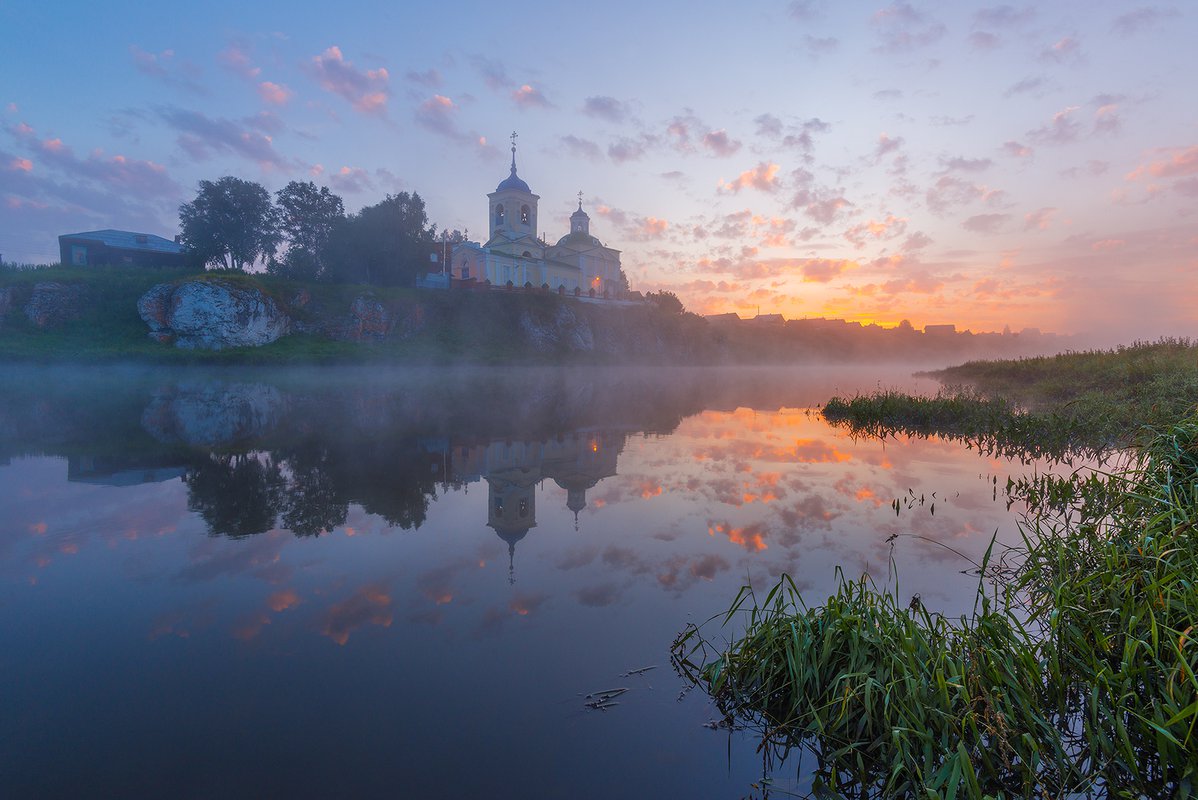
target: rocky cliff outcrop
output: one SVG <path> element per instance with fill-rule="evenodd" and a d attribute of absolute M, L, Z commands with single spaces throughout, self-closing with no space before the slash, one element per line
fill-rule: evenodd
<path fill-rule="evenodd" d="M 290 331 L 291 321 L 271 297 L 258 288 L 220 279 L 197 279 L 174 284 L 158 284 L 138 300 L 138 312 L 150 328 L 150 336 L 160 341 L 174 340 L 176 347 L 192 349 L 219 349 L 242 346 L 259 346 L 273 342 Z"/>
<path fill-rule="evenodd" d="M 42 282 L 34 285 L 32 294 L 23 309 L 26 316 L 33 324 L 40 328 L 53 328 L 80 317 L 83 309 L 83 286 L 56 282 Z M 9 303 L 12 301 L 10 288 Z"/>
<path fill-rule="evenodd" d="M 570 306 L 563 304 L 558 306 L 549 314 L 537 314 L 528 309 L 521 312 L 519 321 L 521 329 L 528 343 L 535 351 L 550 353 L 563 350 L 573 352 L 587 352 L 595 349 L 595 341 L 592 329 L 586 320 L 579 317 Z"/>

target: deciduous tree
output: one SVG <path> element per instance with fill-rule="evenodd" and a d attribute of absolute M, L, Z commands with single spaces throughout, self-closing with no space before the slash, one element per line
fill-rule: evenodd
<path fill-rule="evenodd" d="M 288 244 L 288 249 L 280 261 L 272 260 L 268 270 L 289 278 L 316 279 L 323 277 L 327 245 L 333 230 L 345 219 L 344 206 L 341 198 L 326 187 L 317 187 L 314 183 L 292 181 L 276 193 L 280 232 Z"/>
<path fill-rule="evenodd" d="M 226 175 L 215 182 L 201 180 L 195 200 L 180 207 L 181 241 L 200 264 L 241 271 L 275 252 L 280 239 L 277 214 L 267 190 L 259 184 Z"/>
<path fill-rule="evenodd" d="M 427 271 L 434 233 L 429 226 L 423 200 L 415 193 L 400 192 L 396 195 L 389 195 L 378 204 L 366 207 L 357 213 L 348 217 L 334 229 L 329 242 L 328 271 L 335 280 L 383 285 L 414 285 L 416 277 Z"/>

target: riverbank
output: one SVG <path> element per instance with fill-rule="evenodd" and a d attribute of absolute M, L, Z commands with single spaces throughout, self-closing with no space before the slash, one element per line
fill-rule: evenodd
<path fill-rule="evenodd" d="M 934 399 L 889 392 L 832 400 L 823 414 L 861 436 L 936 435 L 963 439 L 979 449 L 1058 458 L 1130 447 L 1118 468 L 1072 470 L 1008 481 L 1007 496 L 1025 508 L 1018 546 L 992 548 L 974 568 L 980 579 L 973 613 L 950 620 L 864 578 L 842 577 L 838 591 L 821 605 L 810 604 L 787 576 L 760 601 L 746 586 L 722 619 L 744 621 L 744 631 L 727 645 L 693 624 L 674 643 L 673 661 L 680 674 L 710 695 L 730 726 L 759 731 L 765 752 L 781 754 L 795 747 L 817 754 L 817 781 L 834 797 L 1158 797 L 1187 796 L 1198 771 L 1198 650 L 1191 637 L 1198 623 L 1198 539 L 1192 532 L 1198 521 L 1198 377 L 1193 343 L 1169 340 L 1112 350 L 1014 362 L 965 364 L 936 374 L 953 387 Z"/>
<path fill-rule="evenodd" d="M 982 356 L 1018 356 L 1069 346 L 1066 337 L 1024 334 L 923 333 L 907 327 L 889 328 L 828 320 L 712 321 L 669 304 L 646 301 L 609 301 L 527 288 L 476 291 L 423 289 L 289 281 L 267 275 L 218 272 L 201 273 L 141 268 L 75 268 L 57 266 L 26 270 L 0 270 L 0 360 L 41 363 L 136 361 L 167 364 L 441 364 L 753 364 L 902 363 L 931 366 Z"/>
<path fill-rule="evenodd" d="M 1198 403 L 1198 344 L 1184 339 L 1165 339 L 1116 348 L 1006 361 L 976 361 L 929 373 L 946 387 L 936 397 L 919 397 L 883 390 L 867 395 L 831 398 L 821 410 L 827 420 L 844 426 L 855 435 L 882 437 L 898 434 L 921 436 L 936 435 L 965 440 L 983 449 L 1015 455 L 1021 451 L 1030 456 L 1060 456 L 1069 452 L 1092 455 L 1110 449 L 1143 443 L 1155 430 L 1183 419 Z"/>

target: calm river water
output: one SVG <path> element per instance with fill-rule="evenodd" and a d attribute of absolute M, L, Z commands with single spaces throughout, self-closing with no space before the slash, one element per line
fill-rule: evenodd
<path fill-rule="evenodd" d="M 834 587 L 835 567 L 885 583 L 893 556 L 903 597 L 919 592 L 925 605 L 953 614 L 970 608 L 976 586 L 958 555 L 922 540 L 890 534 L 915 533 L 976 557 L 994 536 L 1013 538 L 1015 518 L 992 483 L 1031 468 L 981 456 L 959 444 L 932 440 L 853 441 L 809 410 L 835 394 L 894 387 L 934 393 L 938 385 L 901 369 L 392 371 L 333 368 L 306 372 L 7 368 L 0 387 L 0 797 L 153 797 L 740 798 L 763 772 L 753 735 L 705 728 L 716 712 L 698 691 L 679 697 L 683 684 L 669 667 L 668 646 L 683 626 L 724 611 L 744 583 L 766 588 L 786 571 L 816 604 Z M 804 771 L 796 759 L 772 770 L 778 786 L 801 792 Z M 620 687 L 630 689 L 607 712 L 586 709 L 585 694 Z M 896 514 L 890 503 L 911 493 L 929 501 Z"/>

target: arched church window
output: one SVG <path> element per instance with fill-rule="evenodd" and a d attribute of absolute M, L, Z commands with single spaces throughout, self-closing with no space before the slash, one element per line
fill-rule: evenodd
<path fill-rule="evenodd" d="M 520 220 L 521 224 L 528 225 L 530 222 L 530 210 L 529 206 L 525 204 L 521 206 L 520 213 Z"/>
<path fill-rule="evenodd" d="M 581 223 L 576 223 L 574 229 L 575 232 L 581 232 L 583 228 Z"/>
<path fill-rule="evenodd" d="M 522 257 L 527 258 L 532 258 L 532 256 L 530 252 L 526 250 L 522 253 Z"/>
<path fill-rule="evenodd" d="M 495 208 L 495 221 L 497 225 L 503 225 L 505 218 L 505 212 L 503 204 L 497 204 Z"/>

